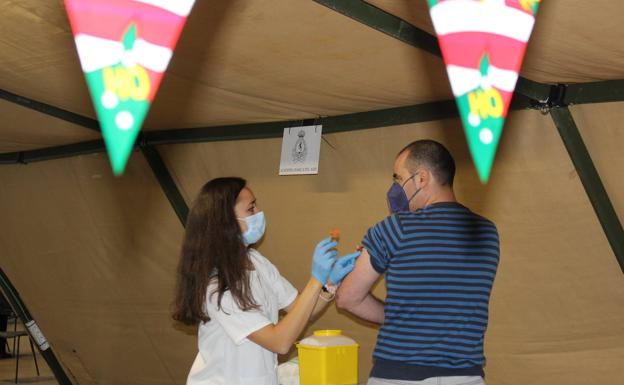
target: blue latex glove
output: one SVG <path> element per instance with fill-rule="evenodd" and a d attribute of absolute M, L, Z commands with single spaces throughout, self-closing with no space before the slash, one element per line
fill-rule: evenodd
<path fill-rule="evenodd" d="M 328 278 L 336 259 L 337 253 L 335 249 L 337 242 L 333 241 L 328 237 L 317 244 L 314 253 L 312 263 L 312 276 L 324 285 Z"/>
<path fill-rule="evenodd" d="M 330 273 L 329 278 L 332 284 L 335 285 L 339 284 L 344 278 L 348 274 L 352 271 L 355 265 L 356 260 L 362 252 L 358 251 L 351 254 L 346 255 L 338 259 L 335 263 Z"/>

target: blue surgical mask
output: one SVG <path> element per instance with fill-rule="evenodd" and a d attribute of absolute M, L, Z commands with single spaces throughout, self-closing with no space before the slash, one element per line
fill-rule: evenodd
<path fill-rule="evenodd" d="M 244 220 L 247 226 L 247 230 L 243 234 L 243 240 L 246 246 L 253 244 L 257 242 L 261 239 L 264 234 L 266 227 L 266 222 L 264 212 L 260 210 L 260 212 L 244 218 L 236 218 L 240 220 Z"/>
<path fill-rule="evenodd" d="M 387 199 L 390 211 L 393 214 L 403 211 L 409 211 L 409 204 L 412 199 L 422 190 L 419 187 L 414 194 L 408 199 L 403 187 L 410 180 L 415 177 L 419 173 L 415 173 L 402 184 L 402 185 L 395 181 L 390 188 L 387 193 Z"/>

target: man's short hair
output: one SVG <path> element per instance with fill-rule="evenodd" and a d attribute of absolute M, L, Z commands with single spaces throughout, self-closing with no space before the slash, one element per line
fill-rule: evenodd
<path fill-rule="evenodd" d="M 408 155 L 406 161 L 406 168 L 412 172 L 416 172 L 419 167 L 424 166 L 430 170 L 439 184 L 445 186 L 453 186 L 455 171 L 455 162 L 449 151 L 441 144 L 433 140 L 419 140 L 411 143 L 400 151 L 399 155 L 407 151 Z"/>

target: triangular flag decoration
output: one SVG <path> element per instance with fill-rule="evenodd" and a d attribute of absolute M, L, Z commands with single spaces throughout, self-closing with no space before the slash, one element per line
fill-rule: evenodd
<path fill-rule="evenodd" d="M 526 47 L 534 25 L 535 17 L 540 0 L 428 0 L 432 19 L 437 35 L 451 85 L 458 106 L 471 153 L 482 184 L 487 182 L 510 103 L 516 83 Z"/>
<path fill-rule="evenodd" d="M 114 174 L 122 174 L 142 124 L 153 100 L 172 55 L 181 32 L 195 0 L 64 0 L 81 64 L 102 130 Z"/>

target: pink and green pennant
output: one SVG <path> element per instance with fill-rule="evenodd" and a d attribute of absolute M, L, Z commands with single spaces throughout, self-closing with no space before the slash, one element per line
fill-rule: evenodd
<path fill-rule="evenodd" d="M 64 0 L 72 28 L 81 64 L 102 130 L 114 174 L 122 174 L 143 122 L 160 84 L 163 74 L 167 67 L 182 29 L 195 0 Z"/>
<path fill-rule="evenodd" d="M 484 183 L 488 182 L 495 155 L 526 48 L 535 20 L 535 16 L 540 0 L 428 0 L 432 20 L 436 31 L 454 95 L 458 106 L 471 153 L 477 169 L 480 180 Z"/>

